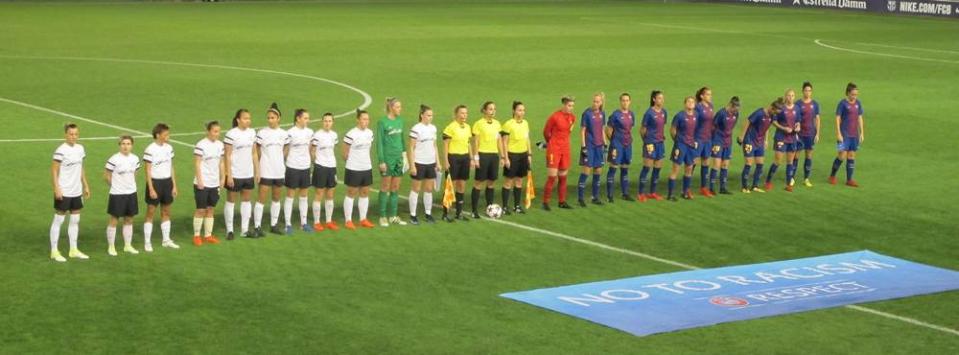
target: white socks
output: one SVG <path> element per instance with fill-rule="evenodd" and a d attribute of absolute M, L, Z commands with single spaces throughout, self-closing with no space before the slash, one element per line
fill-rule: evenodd
<path fill-rule="evenodd" d="M 423 202 L 425 214 L 430 217 L 432 211 L 433 203 L 432 191 L 427 191 L 423 193 Z"/>
<path fill-rule="evenodd" d="M 284 201 L 284 210 L 283 208 L 285 224 L 287 225 L 291 225 L 293 202 L 294 199 L 291 197 L 287 197 Z"/>
<path fill-rule="evenodd" d="M 124 246 L 127 247 L 131 247 L 132 245 L 133 229 L 133 225 L 131 224 L 124 224 L 122 227 L 122 234 L 124 242 Z"/>
<path fill-rule="evenodd" d="M 306 197 L 299 197 L 299 213 L 301 225 L 306 225 L 307 223 L 308 209 L 308 198 Z"/>
<path fill-rule="evenodd" d="M 214 225 L 214 218 L 212 217 L 205 217 L 207 218 L 203 218 L 203 223 L 205 231 L 205 237 L 209 237 L 212 236 L 212 233 Z"/>
<path fill-rule="evenodd" d="M 162 237 L 163 242 L 171 241 L 170 237 L 171 225 L 171 221 L 167 220 L 168 221 L 162 221 L 160 226 Z"/>
<path fill-rule="evenodd" d="M 321 219 L 322 211 L 323 204 L 319 201 L 314 200 L 313 205 L 312 203 L 313 211 L 312 209 L 313 215 L 313 219 L 314 223 L 321 223 Z"/>
<path fill-rule="evenodd" d="M 333 199 L 329 199 L 325 201 L 326 219 L 326 223 L 331 223 L 333 218 L 333 213 L 335 204 Z"/>
<path fill-rule="evenodd" d="M 224 220 L 226 228 L 227 233 L 234 231 L 234 215 L 235 211 L 234 207 L 234 203 L 227 201 L 224 206 Z"/>
<path fill-rule="evenodd" d="M 270 226 L 274 226 L 278 223 L 281 210 L 281 203 L 278 201 L 272 201 L 270 207 L 270 222 L 271 220 Z"/>
<path fill-rule="evenodd" d="M 250 220 L 252 211 L 251 202 L 247 201 L 243 201 L 245 202 L 241 202 L 241 233 L 247 233 L 249 230 Z"/>
<path fill-rule="evenodd" d="M 49 234 L 51 250 L 58 250 L 58 243 L 61 227 L 66 217 L 65 215 L 55 214 L 52 221 Z"/>
<path fill-rule="evenodd" d="M 153 223 L 151 222 L 145 222 L 143 226 L 144 239 L 145 245 L 150 245 L 152 244 L 151 237 L 152 239 Z"/>
<path fill-rule="evenodd" d="M 79 229 L 80 215 L 78 214 L 71 214 L 67 231 L 69 240 L 70 249 L 72 250 L 77 249 L 77 242 Z"/>
<path fill-rule="evenodd" d="M 343 204 L 345 220 L 346 222 L 350 222 L 352 221 L 352 217 L 353 207 L 354 198 L 347 196 L 344 198 L 344 202 Z"/>
<path fill-rule="evenodd" d="M 366 220 L 367 218 L 367 214 L 369 202 L 369 198 L 367 197 L 359 197 L 358 202 L 359 216 L 361 221 Z"/>
<path fill-rule="evenodd" d="M 106 229 L 106 235 L 108 243 L 108 246 L 115 246 L 116 228 L 115 226 L 108 226 Z"/>
<path fill-rule="evenodd" d="M 263 215 L 263 211 L 264 207 L 262 203 L 257 202 L 254 204 L 253 213 L 253 220 L 255 228 L 260 228 Z"/>
<path fill-rule="evenodd" d="M 193 217 L 194 236 L 202 236 L 202 228 L 204 220 L 203 217 Z"/>
<path fill-rule="evenodd" d="M 409 212 L 411 217 L 416 217 L 417 206 L 418 200 L 418 192 L 410 190 L 408 201 L 409 203 Z"/>

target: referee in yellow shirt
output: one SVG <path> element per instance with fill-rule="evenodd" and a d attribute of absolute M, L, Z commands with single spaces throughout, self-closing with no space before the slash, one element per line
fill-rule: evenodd
<path fill-rule="evenodd" d="M 531 166 L 532 153 L 529 135 L 529 125 L 525 118 L 525 105 L 519 101 L 514 101 L 512 105 L 513 118 L 503 123 L 501 132 L 503 149 L 506 153 L 504 163 L 504 175 L 505 179 L 502 191 L 502 204 L 505 215 L 511 214 L 509 200 L 511 191 L 514 198 L 514 205 L 513 210 L 517 213 L 526 213 L 522 207 L 523 181 L 526 177 Z"/>
<path fill-rule="evenodd" d="M 448 173 L 453 183 L 455 192 L 455 218 L 464 221 L 469 221 L 461 213 L 463 209 L 466 180 L 469 179 L 470 169 L 473 165 L 470 158 L 476 153 L 470 143 L 473 134 L 468 122 L 468 111 L 466 105 L 459 105 L 454 110 L 454 121 L 445 127 L 442 134 L 444 147 L 442 165 Z M 449 215 L 448 209 L 444 208 L 443 220 L 450 222 L 455 221 Z"/>
<path fill-rule="evenodd" d="M 494 102 L 488 101 L 482 104 L 483 117 L 475 122 L 472 127 L 474 151 L 473 162 L 475 169 L 475 182 L 471 197 L 472 215 L 474 219 L 480 218 L 478 211 L 479 195 L 481 190 L 485 189 L 485 199 L 487 205 L 493 204 L 495 195 L 494 184 L 498 177 L 498 172 L 501 163 L 506 161 L 500 139 L 501 125 L 499 121 L 495 119 L 496 107 Z"/>

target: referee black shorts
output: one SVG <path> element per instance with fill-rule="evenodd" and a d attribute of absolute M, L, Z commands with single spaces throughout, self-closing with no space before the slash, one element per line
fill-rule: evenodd
<path fill-rule="evenodd" d="M 479 165 L 476 170 L 474 177 L 475 181 L 492 181 L 497 180 L 499 167 L 499 155 L 496 153 L 479 153 Z"/>
<path fill-rule="evenodd" d="M 510 164 L 509 168 L 504 167 L 504 176 L 508 178 L 519 178 L 526 177 L 530 169 L 529 160 L 529 155 L 526 151 L 521 153 L 508 153 L 508 157 Z"/>
<path fill-rule="evenodd" d="M 470 173 L 470 158 L 468 154 L 450 154 L 448 157 L 450 166 L 449 170 L 450 178 L 453 180 L 465 180 L 469 179 Z"/>

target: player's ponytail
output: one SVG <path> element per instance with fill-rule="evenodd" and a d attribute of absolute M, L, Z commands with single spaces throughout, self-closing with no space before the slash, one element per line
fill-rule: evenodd
<path fill-rule="evenodd" d="M 854 90 L 858 89 L 857 85 L 851 82 L 849 82 L 846 87 L 845 92 L 847 96 Z"/>
<path fill-rule="evenodd" d="M 390 115 L 393 106 L 397 103 L 399 103 L 399 99 L 395 97 L 387 97 L 385 101 L 385 112 Z"/>
<path fill-rule="evenodd" d="M 495 102 L 491 101 L 485 101 L 481 106 L 481 111 L 485 116 L 487 112 L 487 111 L 489 107 L 490 106 L 495 104 Z"/>
<path fill-rule="evenodd" d="M 170 129 L 168 125 L 164 123 L 157 123 L 152 130 L 152 136 L 155 140 L 158 136 L 164 132 L 169 130 Z"/>
<path fill-rule="evenodd" d="M 660 90 L 652 90 L 650 96 L 650 100 L 649 107 L 651 107 L 655 106 L 655 101 L 656 97 L 662 94 L 662 91 Z"/>
<path fill-rule="evenodd" d="M 238 127 L 238 122 L 243 113 L 249 113 L 248 109 L 242 108 L 238 110 L 237 110 L 232 120 L 232 127 Z M 210 128 L 206 129 L 209 130 L 209 129 Z"/>
<path fill-rule="evenodd" d="M 733 96 L 729 101 L 729 105 L 730 107 L 738 109 L 741 105 L 740 98 L 737 96 Z"/>
<path fill-rule="evenodd" d="M 706 91 L 710 90 L 709 86 L 704 86 L 697 90 L 695 95 L 695 99 L 697 103 L 701 103 L 703 100 L 703 95 L 704 95 Z"/>
<path fill-rule="evenodd" d="M 424 104 L 421 104 L 419 110 L 419 122 L 421 122 L 423 121 L 423 117 L 425 113 L 432 110 L 433 109 L 429 106 Z"/>
<path fill-rule="evenodd" d="M 277 117 L 278 117 L 282 116 L 277 103 L 276 102 L 272 102 L 268 110 L 268 112 L 271 112 L 277 115 Z"/>

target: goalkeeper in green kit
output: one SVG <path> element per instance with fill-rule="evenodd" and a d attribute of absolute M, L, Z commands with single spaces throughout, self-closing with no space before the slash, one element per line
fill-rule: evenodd
<path fill-rule="evenodd" d="M 380 215 L 379 224 L 383 227 L 387 227 L 391 224 L 406 225 L 398 216 L 398 191 L 402 177 L 409 168 L 404 141 L 408 140 L 404 135 L 404 124 L 400 114 L 402 110 L 401 102 L 397 98 L 389 97 L 386 101 L 386 116 L 377 122 L 375 134 L 378 138 L 376 151 L 381 175 L 381 186 L 379 194 L 379 205 Z"/>

